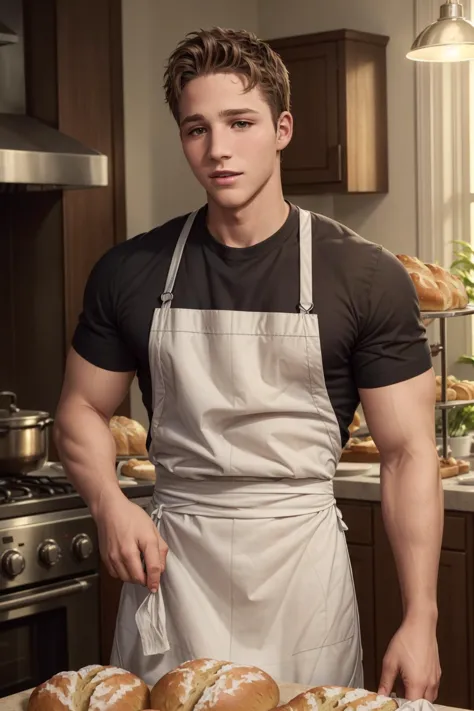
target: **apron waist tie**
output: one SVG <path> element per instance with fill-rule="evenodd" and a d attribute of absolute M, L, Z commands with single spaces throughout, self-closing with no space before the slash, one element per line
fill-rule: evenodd
<path fill-rule="evenodd" d="M 247 519 L 277 518 L 310 514 L 324 511 L 336 504 L 332 479 L 323 480 L 311 479 L 247 479 L 218 477 L 201 480 L 180 479 L 157 466 L 157 476 L 155 489 L 148 510 L 150 514 L 161 507 L 165 510 L 172 510 L 177 513 L 183 513 L 220 518 Z"/>

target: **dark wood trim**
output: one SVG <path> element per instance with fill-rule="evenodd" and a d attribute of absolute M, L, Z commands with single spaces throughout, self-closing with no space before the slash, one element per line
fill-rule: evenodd
<path fill-rule="evenodd" d="M 124 124 L 123 62 L 122 21 L 122 15 L 121 4 L 115 0 L 109 0 L 110 26 L 110 42 L 111 94 L 113 161 L 114 197 L 115 223 L 115 243 L 123 242 L 127 238 L 126 215 L 125 151 Z"/>
<path fill-rule="evenodd" d="M 364 42 L 386 46 L 390 39 L 388 36 L 361 32 L 345 29 L 301 35 L 296 35 L 289 37 L 278 38 L 270 40 L 271 46 L 276 50 L 296 46 L 311 45 L 317 42 L 334 42 L 350 40 L 351 41 Z"/>

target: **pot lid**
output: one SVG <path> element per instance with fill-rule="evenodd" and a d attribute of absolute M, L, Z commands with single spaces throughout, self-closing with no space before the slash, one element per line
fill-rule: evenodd
<path fill-rule="evenodd" d="M 22 410 L 17 407 L 16 402 L 16 397 L 15 393 L 8 391 L 0 392 L 0 397 L 7 398 L 11 400 L 8 408 L 0 409 L 0 426 L 15 427 L 33 426 L 43 422 L 49 418 L 49 413 L 43 411 L 27 410 Z"/>

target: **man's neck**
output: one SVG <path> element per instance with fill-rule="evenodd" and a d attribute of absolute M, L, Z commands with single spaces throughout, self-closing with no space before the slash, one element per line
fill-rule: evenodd
<path fill-rule="evenodd" d="M 268 195 L 265 190 L 250 202 L 237 210 L 222 208 L 210 199 L 208 203 L 207 226 L 214 238 L 226 246 L 238 248 L 249 247 L 265 240 L 279 230 L 285 222 L 289 213 L 289 206 L 285 201 L 281 190 L 275 196 L 270 190 Z"/>

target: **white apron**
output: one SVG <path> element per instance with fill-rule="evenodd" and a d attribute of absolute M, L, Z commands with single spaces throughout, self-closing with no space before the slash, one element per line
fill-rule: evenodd
<path fill-rule="evenodd" d="M 196 213 L 190 215 L 177 242 L 160 308 L 155 310 L 148 343 L 153 390 L 152 442 L 150 456 L 157 469 L 157 481 L 150 510 L 170 550 L 158 594 L 150 595 L 145 587 L 128 583 L 123 586 L 111 662 L 136 673 L 150 684 L 187 659 L 206 657 L 257 665 L 279 681 L 316 685 L 363 686 L 362 659 L 357 606 L 343 523 L 334 499 L 332 482 L 341 451 L 340 429 L 325 387 L 317 315 L 312 312 L 312 242 L 310 213 L 300 210 L 300 296 L 299 313 L 268 313 L 170 308 L 175 280 L 185 244 Z"/>

